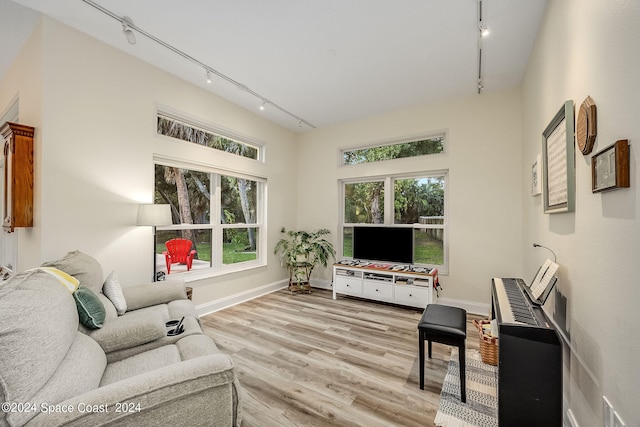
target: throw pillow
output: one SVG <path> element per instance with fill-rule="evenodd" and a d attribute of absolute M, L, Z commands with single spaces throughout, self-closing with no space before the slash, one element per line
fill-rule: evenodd
<path fill-rule="evenodd" d="M 39 269 L 50 274 L 58 279 L 59 283 L 63 285 L 69 292 L 73 294 L 79 287 L 79 280 L 63 271 L 56 268 L 50 267 L 39 267 L 36 269 Z"/>
<path fill-rule="evenodd" d="M 116 272 L 112 271 L 107 277 L 105 281 L 102 289 L 103 293 L 107 296 L 116 309 L 118 315 L 124 315 L 127 309 L 127 304 Z"/>
<path fill-rule="evenodd" d="M 100 293 L 104 280 L 102 268 L 98 261 L 93 257 L 78 250 L 69 253 L 62 258 L 58 260 L 46 262 L 41 265 L 45 267 L 53 267 L 61 270 L 78 279 L 81 287 L 88 287 L 96 293 Z"/>
<path fill-rule="evenodd" d="M 88 288 L 79 287 L 73 294 L 76 304 L 80 321 L 85 326 L 91 329 L 96 329 L 101 328 L 106 316 L 106 312 L 102 303 L 96 294 Z"/>

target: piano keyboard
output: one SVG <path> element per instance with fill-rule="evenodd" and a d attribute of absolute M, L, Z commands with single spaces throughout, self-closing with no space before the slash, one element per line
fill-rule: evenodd
<path fill-rule="evenodd" d="M 519 323 L 537 326 L 538 322 L 534 314 L 530 304 L 522 291 L 521 286 L 526 286 L 522 279 L 506 278 L 494 278 L 495 286 L 502 323 Z"/>

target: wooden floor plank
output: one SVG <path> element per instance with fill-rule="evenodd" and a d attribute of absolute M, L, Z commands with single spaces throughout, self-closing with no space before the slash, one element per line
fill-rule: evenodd
<path fill-rule="evenodd" d="M 433 343 L 433 359 L 425 361 L 425 390 L 419 390 L 418 342 L 417 325 L 423 310 L 345 297 L 332 300 L 332 292 L 314 289 L 312 293 L 293 295 L 283 290 L 201 317 L 203 330 L 215 340 L 220 350 L 233 358 L 241 385 L 241 396 L 243 403 L 243 427 L 261 426 L 432 426 L 437 411 L 442 383 L 447 369 L 451 347 Z M 467 348 L 478 349 L 477 333 L 470 320 L 478 316 L 468 316 Z"/>

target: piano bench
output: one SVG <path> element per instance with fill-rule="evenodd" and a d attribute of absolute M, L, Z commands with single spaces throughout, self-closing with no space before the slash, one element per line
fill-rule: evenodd
<path fill-rule="evenodd" d="M 465 359 L 466 321 L 466 310 L 459 308 L 450 306 L 434 304 L 428 304 L 418 324 L 419 338 L 420 387 L 424 391 L 424 341 L 428 341 L 428 357 L 431 358 L 432 354 L 432 341 L 443 344 L 457 347 L 459 356 L 461 395 L 461 401 L 466 403 L 466 392 L 465 371 L 466 363 Z"/>

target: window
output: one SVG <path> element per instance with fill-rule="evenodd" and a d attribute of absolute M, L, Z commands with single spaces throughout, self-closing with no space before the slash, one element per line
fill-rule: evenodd
<path fill-rule="evenodd" d="M 400 142 L 356 149 L 342 150 L 342 165 L 350 165 L 403 158 L 434 154 L 440 153 L 444 151 L 445 139 L 444 135 L 423 139 Z"/>
<path fill-rule="evenodd" d="M 196 251 L 191 271 L 187 272 L 187 266 L 178 264 L 171 266 L 171 274 L 182 273 L 200 277 L 253 267 L 265 264 L 263 244 L 259 236 L 266 235 L 262 220 L 264 209 L 264 198 L 266 182 L 260 178 L 237 175 L 218 170 L 207 170 L 168 160 L 158 159 L 155 166 L 155 202 L 171 205 L 174 226 L 158 227 L 156 242 L 156 271 L 167 272 L 164 256 L 165 242 L 173 238 L 184 238 L 192 241 L 192 249 Z"/>
<path fill-rule="evenodd" d="M 215 149 L 256 160 L 259 160 L 260 154 L 260 147 L 256 144 L 252 144 L 229 137 L 208 129 L 204 125 L 200 125 L 194 120 L 179 118 L 174 114 L 170 114 L 159 112 L 157 114 L 157 133 L 163 135 Z"/>
<path fill-rule="evenodd" d="M 353 227 L 362 224 L 382 224 L 395 227 L 411 227 L 414 231 L 414 264 L 439 268 L 444 273 L 448 271 L 447 258 L 447 247 L 446 194 L 447 172 L 423 173 L 407 176 L 403 175 L 379 177 L 372 179 L 344 180 L 342 184 L 342 257 L 353 257 Z"/>

